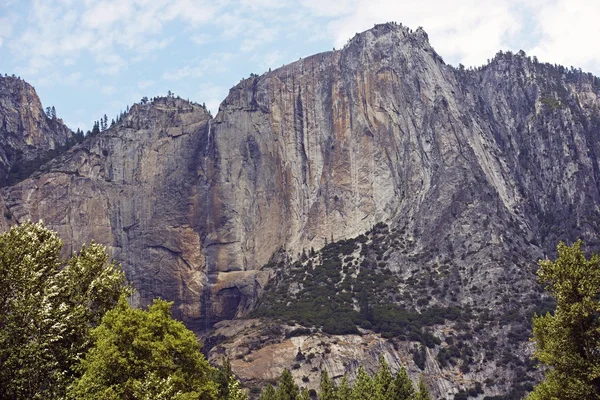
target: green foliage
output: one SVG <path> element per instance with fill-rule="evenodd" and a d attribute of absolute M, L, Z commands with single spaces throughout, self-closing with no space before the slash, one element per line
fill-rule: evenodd
<path fill-rule="evenodd" d="M 92 331 L 94 345 L 81 363 L 82 376 L 74 383 L 69 392 L 72 398 L 83 399 L 217 399 L 219 394 L 218 385 L 209 378 L 215 374 L 200 351 L 200 346 L 193 333 L 180 322 L 172 319 L 170 309 L 172 303 L 156 299 L 147 311 L 131 308 L 123 295 L 114 309 L 106 313 L 100 325 Z"/>
<path fill-rule="evenodd" d="M 353 385 L 349 385 L 347 375 L 343 376 L 337 388 L 325 370 L 321 371 L 321 380 L 317 400 L 361 400 L 365 399 L 374 400 L 430 400 L 429 391 L 421 380 L 419 384 L 419 391 L 415 393 L 415 389 L 406 371 L 403 367 L 393 377 L 387 363 L 382 355 L 380 359 L 380 365 L 378 371 L 372 376 L 367 373 L 362 366 L 359 367 L 355 381 Z M 287 369 L 282 372 L 276 389 L 269 385 L 261 392 L 260 400 L 276 400 L 305 399 L 310 397 L 305 388 L 300 389 L 294 383 L 290 373 Z"/>
<path fill-rule="evenodd" d="M 124 286 L 125 276 L 115 264 L 110 264 L 104 247 L 93 243 L 83 249 L 68 260 L 61 259 L 60 254 L 62 243 L 55 232 L 49 230 L 41 223 L 35 224 L 27 222 L 0 235 L 0 398 L 25 399 L 63 397 L 76 372 L 74 367 L 89 347 L 91 329 L 98 324 L 107 311 L 115 305 L 120 295 L 129 293 L 129 289 Z"/>
<path fill-rule="evenodd" d="M 245 390 L 240 388 L 240 382 L 232 375 L 230 375 L 228 383 L 228 388 L 226 396 L 221 395 L 218 397 L 222 399 L 233 400 L 248 400 L 249 398 Z"/>
<path fill-rule="evenodd" d="M 362 400 L 366 399 L 371 398 L 375 391 L 375 386 L 372 378 L 361 366 L 358 371 L 357 376 L 352 389 L 351 400 Z"/>
<path fill-rule="evenodd" d="M 299 400 L 310 400 L 310 396 L 309 392 L 306 388 L 302 388 L 300 391 L 300 393 L 297 398 Z"/>
<path fill-rule="evenodd" d="M 600 341 L 600 257 L 594 253 L 588 260 L 582 250 L 583 242 L 580 240 L 570 247 L 561 242 L 557 247 L 558 257 L 555 261 L 547 260 L 540 261 L 538 274 L 541 281 L 557 301 L 556 313 L 533 317 L 533 339 L 536 345 L 534 357 L 551 368 L 546 374 L 545 380 L 537 386 L 529 396 L 529 400 L 548 399 L 600 399 L 600 354 L 598 345 Z"/>
<path fill-rule="evenodd" d="M 344 240 L 328 244 L 315 256 L 299 261 L 287 268 L 283 265 L 277 266 L 283 273 L 277 280 L 270 283 L 252 317 L 279 318 L 305 326 L 313 326 L 322 327 L 323 332 L 330 334 L 359 334 L 358 326 L 372 330 L 387 338 L 395 337 L 405 340 L 418 341 L 428 347 L 433 347 L 441 342 L 425 329 L 448 320 L 454 321 L 470 317 L 456 307 L 449 308 L 433 307 L 419 312 L 406 309 L 390 300 L 387 295 L 396 296 L 397 280 L 385 266 L 385 261 L 375 262 L 374 258 L 384 260 L 386 246 L 390 245 L 389 232 L 386 224 L 378 224 L 369 232 L 352 239 Z M 355 256 L 357 252 L 365 257 L 359 266 Z M 292 292 L 290 288 L 292 284 L 301 286 L 301 290 Z M 359 311 L 355 310 L 355 304 L 359 305 Z"/>
<path fill-rule="evenodd" d="M 388 364 L 385 360 L 384 356 L 382 354 L 380 357 L 380 366 L 378 372 L 374 375 L 375 392 L 374 396 L 376 399 L 387 400 L 389 393 L 388 395 L 393 378 Z"/>
<path fill-rule="evenodd" d="M 278 400 L 296 400 L 299 395 L 299 390 L 298 386 L 294 383 L 293 378 L 289 370 L 284 369 L 282 373 L 278 382 L 276 393 Z"/>
<path fill-rule="evenodd" d="M 415 394 L 414 387 L 404 367 L 402 367 L 396 374 L 388 392 L 388 400 L 408 400 L 412 399 Z"/>
<path fill-rule="evenodd" d="M 553 97 L 549 96 L 543 96 L 540 98 L 540 102 L 544 105 L 548 107 L 553 111 L 563 106 L 561 101 Z"/>
<path fill-rule="evenodd" d="M 322 370 L 321 372 L 320 389 L 317 397 L 321 400 L 336 400 L 336 392 L 335 387 L 333 382 L 329 376 L 326 370 Z"/>
<path fill-rule="evenodd" d="M 259 400 L 277 400 L 277 395 L 276 391 L 273 386 L 269 384 L 265 388 L 262 392 L 259 398 Z"/>
<path fill-rule="evenodd" d="M 213 379 L 219 388 L 219 396 L 226 399 L 228 398 L 231 379 L 234 377 L 229 359 L 225 358 L 221 367 L 222 368 L 217 369 Z"/>
<path fill-rule="evenodd" d="M 352 390 L 349 385 L 346 375 L 344 375 L 338 387 L 336 395 L 338 400 L 349 400 L 352 393 Z"/>
<path fill-rule="evenodd" d="M 428 389 L 423 380 L 421 375 L 419 378 L 417 389 L 417 392 L 415 396 L 415 400 L 431 400 L 431 397 Z"/>

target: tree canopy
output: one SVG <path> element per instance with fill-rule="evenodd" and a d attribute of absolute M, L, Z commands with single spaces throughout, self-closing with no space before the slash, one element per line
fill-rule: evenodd
<path fill-rule="evenodd" d="M 146 311 L 132 308 L 122 296 L 117 306 L 112 310 L 107 312 L 99 326 L 92 331 L 94 346 L 87 354 L 81 365 L 82 376 L 75 383 L 70 392 L 71 397 L 79 399 L 181 399 L 190 400 L 219 399 L 219 389 L 217 383 L 211 380 L 214 372 L 200 351 L 200 345 L 193 334 L 180 322 L 173 319 L 170 310 L 172 303 L 157 299 Z"/>
<path fill-rule="evenodd" d="M 66 389 L 76 374 L 74 367 L 89 348 L 90 330 L 98 324 L 105 313 L 115 305 L 121 295 L 130 292 L 125 285 L 124 274 L 117 265 L 108 262 L 108 257 L 103 246 L 92 243 L 66 261 L 60 257 L 62 243 L 56 233 L 48 229 L 41 223 L 26 222 L 0 235 L 0 398 L 22 399 L 57 398 L 64 396 Z"/>
<path fill-rule="evenodd" d="M 536 347 L 533 357 L 549 367 L 544 381 L 539 384 L 529 396 L 528 400 L 555 399 L 567 400 L 584 399 L 600 399 L 600 258 L 596 253 L 587 259 L 582 249 L 584 243 L 580 240 L 570 247 L 561 242 L 557 247 L 558 255 L 557 260 L 540 260 L 538 274 L 540 280 L 556 300 L 557 304 L 554 314 L 548 313 L 542 316 L 535 316 L 533 320 L 533 338 Z"/>

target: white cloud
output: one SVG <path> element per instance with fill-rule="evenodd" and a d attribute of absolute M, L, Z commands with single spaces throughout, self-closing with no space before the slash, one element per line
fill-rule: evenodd
<path fill-rule="evenodd" d="M 528 51 L 532 55 L 536 55 L 541 61 L 561 64 L 567 66 L 574 66 L 593 71 L 598 74 L 600 69 L 600 25 L 597 20 L 600 15 L 600 2 L 584 0 L 561 0 L 547 3 L 542 6 L 536 17 L 537 27 L 537 32 L 540 36 L 540 41 Z"/>
<path fill-rule="evenodd" d="M 82 23 L 85 27 L 93 29 L 104 28 L 109 27 L 114 24 L 121 21 L 129 21 L 133 11 L 132 2 L 119 0 L 112 1 L 105 1 L 97 3 L 85 11 L 82 16 Z"/>
<path fill-rule="evenodd" d="M 481 65 L 494 56 L 497 51 L 527 49 L 531 55 L 537 55 L 540 60 L 585 66 L 600 73 L 600 43 L 596 40 L 600 35 L 600 24 L 596 23 L 600 11 L 600 2 L 585 0 L 459 0 L 452 1 L 438 0 L 424 0 L 417 2 L 406 0 L 346 0 L 338 2 L 326 2 L 319 0 L 301 0 L 302 5 L 315 17 L 328 17 L 327 30 L 334 46 L 340 49 L 355 33 L 370 29 L 374 24 L 391 21 L 402 23 L 414 29 L 421 25 L 428 34 L 432 45 L 441 56 L 454 63 L 462 62 L 467 65 Z"/>

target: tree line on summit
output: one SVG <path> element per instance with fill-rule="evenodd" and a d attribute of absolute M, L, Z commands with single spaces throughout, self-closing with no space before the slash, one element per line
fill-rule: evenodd
<path fill-rule="evenodd" d="M 62 243 L 57 234 L 40 223 L 25 222 L 0 235 L 0 399 L 17 399 L 249 399 L 249 394 L 235 377 L 226 359 L 221 367 L 212 367 L 201 352 L 201 346 L 193 333 L 171 317 L 171 303 L 158 299 L 146 310 L 132 308 L 126 300 L 133 292 L 119 266 L 110 262 L 104 246 L 91 243 L 67 259 L 60 258 Z M 557 260 L 540 260 L 538 273 L 541 282 L 556 300 L 556 310 L 533 318 L 534 358 L 546 366 L 545 377 L 528 396 L 527 400 L 558 399 L 600 399 L 600 255 L 585 256 L 582 240 L 571 246 L 559 243 Z M 267 385 L 259 395 L 261 400 L 409 399 L 414 400 L 430 399 L 429 390 L 421 378 L 416 389 L 402 366 L 394 376 L 383 356 L 378 370 L 372 377 L 360 366 L 352 386 L 345 375 L 336 386 L 326 371 L 322 371 L 319 389 L 310 391 L 295 384 L 290 371 L 284 370 L 276 386 Z M 459 392 L 454 399 L 466 399 L 469 393 Z M 475 387 L 475 396 L 484 391 Z"/>

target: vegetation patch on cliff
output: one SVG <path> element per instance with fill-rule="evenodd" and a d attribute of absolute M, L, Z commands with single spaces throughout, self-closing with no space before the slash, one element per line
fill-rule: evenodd
<path fill-rule="evenodd" d="M 472 311 L 458 307 L 427 306 L 430 299 L 426 298 L 415 300 L 421 311 L 400 305 L 403 299 L 412 300 L 411 292 L 399 293 L 398 288 L 401 279 L 387 267 L 386 248 L 399 236 L 391 232 L 386 224 L 379 223 L 366 233 L 355 238 L 330 243 L 317 253 L 312 250 L 288 268 L 282 269 L 278 278 L 271 283 L 252 316 L 277 318 L 307 326 L 321 327 L 326 334 L 348 334 L 359 333 L 359 327 L 381 333 L 383 337 L 422 342 L 424 346 L 433 347 L 440 342 L 428 328 L 450 321 L 469 321 Z"/>

